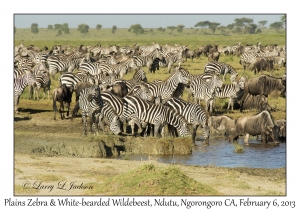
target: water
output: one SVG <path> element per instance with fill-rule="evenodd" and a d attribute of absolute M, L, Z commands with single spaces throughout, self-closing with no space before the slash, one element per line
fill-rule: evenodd
<path fill-rule="evenodd" d="M 189 165 L 210 166 L 235 167 L 263 168 L 279 168 L 286 167 L 286 143 L 280 143 L 279 146 L 275 146 L 271 143 L 267 145 L 261 143 L 255 140 L 251 141 L 249 139 L 249 146 L 245 146 L 242 139 L 237 142 L 242 145 L 244 149 L 244 153 L 236 153 L 234 145 L 225 140 L 211 140 L 209 146 L 206 146 L 203 141 L 196 141 L 196 145 L 191 155 L 151 155 L 150 157 L 153 159 L 157 159 L 159 162 L 168 163 Z M 149 160 L 149 155 L 134 155 L 129 158 L 132 160 Z"/>

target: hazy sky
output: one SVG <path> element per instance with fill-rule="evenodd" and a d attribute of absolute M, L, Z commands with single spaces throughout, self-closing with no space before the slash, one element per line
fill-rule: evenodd
<path fill-rule="evenodd" d="M 16 28 L 30 28 L 32 23 L 37 23 L 39 28 L 46 28 L 50 25 L 68 23 L 69 28 L 77 28 L 79 24 L 83 23 L 89 25 L 90 28 L 95 28 L 97 24 L 101 24 L 103 28 L 110 28 L 115 25 L 119 28 L 128 28 L 134 24 L 141 24 L 145 28 L 154 28 L 172 26 L 176 26 L 180 24 L 184 25 L 187 28 L 194 27 L 195 24 L 201 21 L 217 22 L 224 26 L 235 22 L 234 19 L 244 17 L 253 19 L 253 23 L 258 24 L 258 22 L 264 20 L 268 21 L 266 25 L 267 26 L 272 23 L 280 21 L 281 17 L 284 13 L 270 14 L 252 14 L 248 13 L 232 14 L 198 14 L 194 13 L 188 14 L 149 14 L 111 14 L 26 14 L 16 13 L 14 16 L 14 24 Z"/>

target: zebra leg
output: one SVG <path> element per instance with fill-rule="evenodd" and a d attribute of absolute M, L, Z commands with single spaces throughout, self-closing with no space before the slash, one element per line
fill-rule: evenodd
<path fill-rule="evenodd" d="M 199 125 L 200 124 L 194 124 L 193 126 L 192 139 L 193 143 L 195 143 L 196 136 L 196 132 Z"/>
<path fill-rule="evenodd" d="M 20 96 L 21 95 L 17 95 L 17 97 L 15 94 L 15 112 L 18 113 L 18 107 Z"/>
<path fill-rule="evenodd" d="M 161 129 L 160 130 L 161 124 L 154 124 L 154 136 L 157 137 L 161 137 L 159 132 Z"/>
<path fill-rule="evenodd" d="M 87 135 L 87 121 L 85 113 L 83 111 L 82 115 L 82 119 L 84 126 L 84 128 L 83 135 Z"/>

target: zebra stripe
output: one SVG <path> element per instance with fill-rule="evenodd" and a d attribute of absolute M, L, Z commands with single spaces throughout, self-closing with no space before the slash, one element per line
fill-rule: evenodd
<path fill-rule="evenodd" d="M 88 134 L 87 133 L 87 117 L 90 117 L 90 124 L 91 132 L 93 131 L 98 133 L 98 129 L 96 129 L 95 124 L 95 116 L 96 114 L 101 112 L 103 105 L 103 101 L 100 92 L 99 86 L 98 85 L 94 85 L 89 88 L 86 88 L 82 90 L 80 94 L 78 103 L 82 113 L 82 118 L 84 125 L 84 135 Z M 93 125 L 93 130 L 92 128 Z"/>
<path fill-rule="evenodd" d="M 223 74 L 223 81 L 225 81 L 227 72 L 228 73 L 231 74 L 230 80 L 231 82 L 235 81 L 235 80 L 238 75 L 238 74 L 234 68 L 230 65 L 223 62 L 208 62 L 204 67 L 204 72 L 206 73 L 210 72 L 212 73 L 216 73 L 220 75 Z"/>
<path fill-rule="evenodd" d="M 199 78 L 194 79 L 191 84 L 190 86 L 195 102 L 198 100 L 200 105 L 200 101 L 203 100 L 205 101 L 205 110 L 207 111 L 210 103 L 210 112 L 212 112 L 212 101 L 215 95 L 215 92 L 220 90 L 219 89 L 223 86 L 223 81 L 217 76 L 219 75 L 215 75 L 207 82 L 206 80 Z"/>
<path fill-rule="evenodd" d="M 120 134 L 121 133 L 119 116 L 116 113 L 108 102 L 104 101 L 103 104 L 103 106 L 100 113 L 96 114 L 96 123 L 100 129 L 104 131 L 104 127 L 102 121 L 106 118 L 109 124 L 109 127 L 112 132 L 116 135 Z"/>
<path fill-rule="evenodd" d="M 220 99 L 229 98 L 228 105 L 227 109 L 229 109 L 231 105 L 231 110 L 233 110 L 234 99 L 238 97 L 238 92 L 242 89 L 244 89 L 244 81 L 240 80 L 239 79 L 239 83 L 235 82 L 234 82 L 231 84 L 227 84 L 222 86 L 221 91 L 216 91 L 215 96 L 217 98 L 222 98 Z"/>
<path fill-rule="evenodd" d="M 85 62 L 85 58 L 79 58 L 71 60 L 67 59 L 65 56 L 61 58 L 58 56 L 52 56 L 48 58 L 47 61 L 49 68 L 49 72 L 52 76 L 53 78 L 55 74 L 59 72 L 61 73 L 64 72 L 72 72 L 75 70 L 73 69 L 79 68 L 82 63 Z"/>
<path fill-rule="evenodd" d="M 36 83 L 37 84 L 32 87 L 34 88 L 33 95 L 33 99 L 35 99 L 35 96 L 37 100 L 39 100 L 39 92 L 40 88 L 43 88 L 44 90 L 43 95 L 43 99 L 45 99 L 46 90 L 47 90 L 48 98 L 49 101 L 50 97 L 49 95 L 50 93 L 51 80 L 47 71 L 46 73 L 42 74 L 35 75 Z"/>
<path fill-rule="evenodd" d="M 180 83 L 187 84 L 190 82 L 189 78 L 183 76 L 181 72 L 175 69 L 167 79 L 163 81 L 155 80 L 147 85 L 155 98 L 159 98 L 162 100 L 166 100 L 172 97 L 174 92 Z"/>
<path fill-rule="evenodd" d="M 171 124 L 172 125 L 179 130 L 180 136 L 190 135 L 187 125 L 187 123 L 183 116 L 180 115 L 170 108 L 165 106 L 158 105 L 147 102 L 136 96 L 128 95 L 123 98 L 128 104 L 128 113 L 136 124 L 138 125 L 139 129 L 142 129 L 141 122 L 149 123 L 154 124 L 154 128 L 155 132 L 154 133 L 156 137 L 159 137 L 162 129 L 165 123 Z"/>
<path fill-rule="evenodd" d="M 149 54 L 145 56 L 142 55 L 138 56 L 133 56 L 134 59 L 137 67 L 141 67 L 146 66 L 148 67 L 148 71 L 150 74 L 150 70 L 152 63 L 153 65 L 153 61 L 157 58 L 159 58 L 161 61 L 163 58 L 162 53 L 156 49 L 154 50 Z"/>
<path fill-rule="evenodd" d="M 82 82 L 87 82 L 94 83 L 94 78 L 91 77 L 87 75 L 81 74 L 77 74 L 70 72 L 66 72 L 58 77 L 58 78 L 60 85 L 65 84 L 71 91 L 75 89 L 77 84 L 77 83 Z"/>
<path fill-rule="evenodd" d="M 15 108 L 15 112 L 18 113 L 18 106 L 20 98 L 20 97 L 24 90 L 28 85 L 32 85 L 36 82 L 33 74 L 29 71 L 26 72 L 26 73 L 15 79 L 14 80 L 14 92 Z"/>
<path fill-rule="evenodd" d="M 173 97 L 165 102 L 165 105 L 170 107 L 176 112 L 181 115 L 185 118 L 187 122 L 193 126 L 192 139 L 195 144 L 196 132 L 198 127 L 200 124 L 202 128 L 203 126 L 203 133 L 204 139 L 208 142 L 210 131 L 208 124 L 207 125 L 209 116 L 207 112 L 206 112 L 197 104 L 191 103 L 179 98 L 175 98 Z"/>

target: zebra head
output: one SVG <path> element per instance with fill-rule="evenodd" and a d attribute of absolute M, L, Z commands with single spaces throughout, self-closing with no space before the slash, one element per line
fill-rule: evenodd
<path fill-rule="evenodd" d="M 222 87 L 223 83 L 223 80 L 219 78 L 218 74 L 214 74 L 216 75 L 213 75 L 211 82 L 212 82 L 214 87 L 215 87 L 215 91 L 221 92 Z"/>
<path fill-rule="evenodd" d="M 118 116 L 114 116 L 112 120 L 112 122 L 110 122 L 110 129 L 115 135 L 119 135 L 121 133 L 120 124 L 120 120 Z"/>
<path fill-rule="evenodd" d="M 100 92 L 100 88 L 98 84 L 96 84 L 92 85 L 89 89 L 89 93 L 88 98 L 89 101 L 92 101 L 92 99 L 99 98 L 101 98 Z"/>
<path fill-rule="evenodd" d="M 178 129 L 179 131 L 180 136 L 182 137 L 186 136 L 190 136 L 191 135 L 188 125 L 187 121 L 181 116 L 180 115 L 181 120 L 180 118 L 180 125 Z"/>
<path fill-rule="evenodd" d="M 190 78 L 183 75 L 181 71 L 175 70 L 174 76 L 173 76 L 176 81 L 177 78 L 178 83 L 187 84 L 188 86 L 190 82 Z"/>
<path fill-rule="evenodd" d="M 147 84 L 146 84 L 142 82 L 141 82 L 139 86 L 140 86 L 139 97 L 143 99 L 144 100 L 152 102 L 154 99 L 153 95 L 149 88 L 148 88 Z"/>

